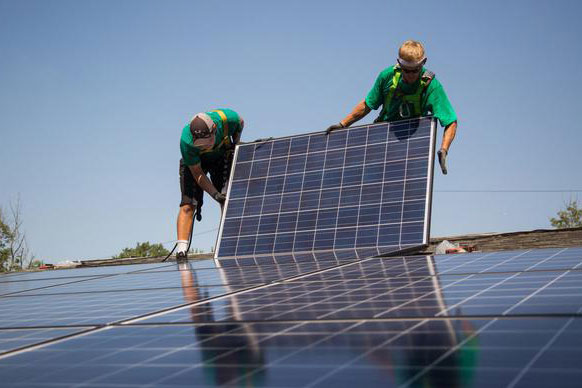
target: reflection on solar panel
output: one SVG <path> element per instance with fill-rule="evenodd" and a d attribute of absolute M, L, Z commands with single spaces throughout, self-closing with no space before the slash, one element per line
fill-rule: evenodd
<path fill-rule="evenodd" d="M 429 117 L 390 123 L 384 123 L 335 131 L 328 136 L 322 133 L 303 135 L 237 147 L 229 194 L 216 252 L 218 258 L 274 256 L 276 261 L 292 254 L 310 254 L 325 251 L 349 251 L 351 256 L 370 256 L 419 246 L 428 243 L 428 234 L 433 163 L 435 121 Z"/>
<path fill-rule="evenodd" d="M 0 380 L 5 387 L 92 386 L 235 386 L 280 387 L 375 386 L 518 387 L 577 386 L 582 369 L 582 270 L 582 248 L 571 248 L 436 256 L 373 257 L 350 262 L 269 264 L 240 267 L 215 267 L 211 260 L 179 268 L 151 264 L 134 273 L 116 268 L 83 271 L 86 281 L 53 285 L 53 273 L 34 274 L 36 281 L 52 284 L 51 288 L 31 289 L 0 298 L 0 308 L 3 313 L 0 332 Z"/>

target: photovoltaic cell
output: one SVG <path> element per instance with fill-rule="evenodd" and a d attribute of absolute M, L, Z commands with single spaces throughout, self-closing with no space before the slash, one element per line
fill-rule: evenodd
<path fill-rule="evenodd" d="M 428 234 L 433 163 L 435 122 L 430 117 L 389 123 L 384 123 L 335 131 L 328 135 L 317 133 L 237 146 L 224 218 L 222 222 L 215 256 L 220 259 L 268 256 L 277 261 L 278 255 L 283 255 L 329 251 L 356 251 L 357 255 L 382 254 L 422 245 L 428 243 Z"/>

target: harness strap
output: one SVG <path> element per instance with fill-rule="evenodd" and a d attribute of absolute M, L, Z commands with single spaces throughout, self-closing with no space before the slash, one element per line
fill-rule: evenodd
<path fill-rule="evenodd" d="M 220 117 L 223 123 L 223 137 L 222 141 L 219 146 L 224 144 L 228 146 L 229 146 L 231 142 L 230 140 L 229 131 L 228 120 L 226 114 L 221 110 L 215 110 L 212 112 L 216 112 Z"/>
<path fill-rule="evenodd" d="M 226 145 L 226 151 L 224 156 L 223 171 L 223 182 L 226 187 L 229 176 L 230 168 L 232 162 L 233 154 L 233 150 L 231 146 L 232 142 L 229 133 L 229 129 L 227 117 L 225 113 L 221 110 L 214 110 L 220 117 L 223 123 L 223 128 L 224 136 L 222 141 L 220 145 Z"/>
<path fill-rule="evenodd" d="M 387 112 L 393 99 L 396 98 L 402 99 L 404 102 L 413 104 L 414 110 L 414 114 L 418 115 L 422 114 L 421 107 L 422 99 L 427 89 L 435 74 L 429 70 L 425 70 L 421 76 L 420 85 L 416 92 L 410 95 L 407 95 L 402 92 L 398 86 L 402 75 L 402 71 L 399 65 L 397 63 L 394 67 L 394 73 L 392 79 L 392 83 L 390 86 L 383 105 L 383 108 L 377 120 Z M 402 115 L 402 104 L 401 107 L 400 105 Z"/>
<path fill-rule="evenodd" d="M 210 149 L 201 151 L 201 154 L 204 153 L 212 152 L 215 148 L 220 147 L 224 145 L 228 146 L 227 147 L 231 145 L 231 142 L 229 134 L 229 129 L 228 120 L 226 114 L 221 110 L 215 110 L 211 111 L 214 112 L 218 114 L 223 124 L 223 138 L 217 147 L 213 147 Z"/>

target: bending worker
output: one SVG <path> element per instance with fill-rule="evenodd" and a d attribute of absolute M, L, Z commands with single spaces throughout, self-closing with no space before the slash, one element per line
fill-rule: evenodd
<path fill-rule="evenodd" d="M 441 147 L 438 153 L 439 161 L 443 174 L 447 174 L 446 161 L 449 148 L 456 134 L 457 118 L 455 113 L 441 84 L 432 72 L 423 67 L 427 60 L 423 46 L 420 42 L 408 40 L 400 47 L 396 64 L 385 69 L 380 73 L 373 86 L 366 98 L 358 103 L 349 115 L 337 124 L 330 126 L 327 130 L 327 134 L 336 129 L 348 127 L 368 114 L 372 109 L 376 110 L 382 105 L 384 106 L 375 122 L 388 122 L 427 115 L 431 113 L 438 119 L 441 125 L 445 128 Z"/>
<path fill-rule="evenodd" d="M 228 109 L 224 109 L 196 114 L 187 126 L 183 127 L 180 143 L 181 157 L 179 170 L 181 194 L 181 201 L 177 224 L 177 235 L 176 260 L 187 260 L 188 241 L 193 223 L 193 216 L 200 222 L 204 191 L 220 204 L 222 209 L 227 196 L 222 192 L 229 177 L 232 163 L 232 154 L 235 145 L 239 142 L 244 125 L 244 121 L 235 111 Z M 205 175 L 210 172 L 210 179 Z"/>

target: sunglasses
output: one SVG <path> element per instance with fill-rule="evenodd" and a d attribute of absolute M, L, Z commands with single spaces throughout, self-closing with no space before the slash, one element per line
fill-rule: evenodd
<path fill-rule="evenodd" d="M 421 71 L 422 67 L 418 67 L 413 69 L 407 69 L 403 67 L 401 67 L 402 72 L 406 74 L 413 74 L 417 73 Z"/>

